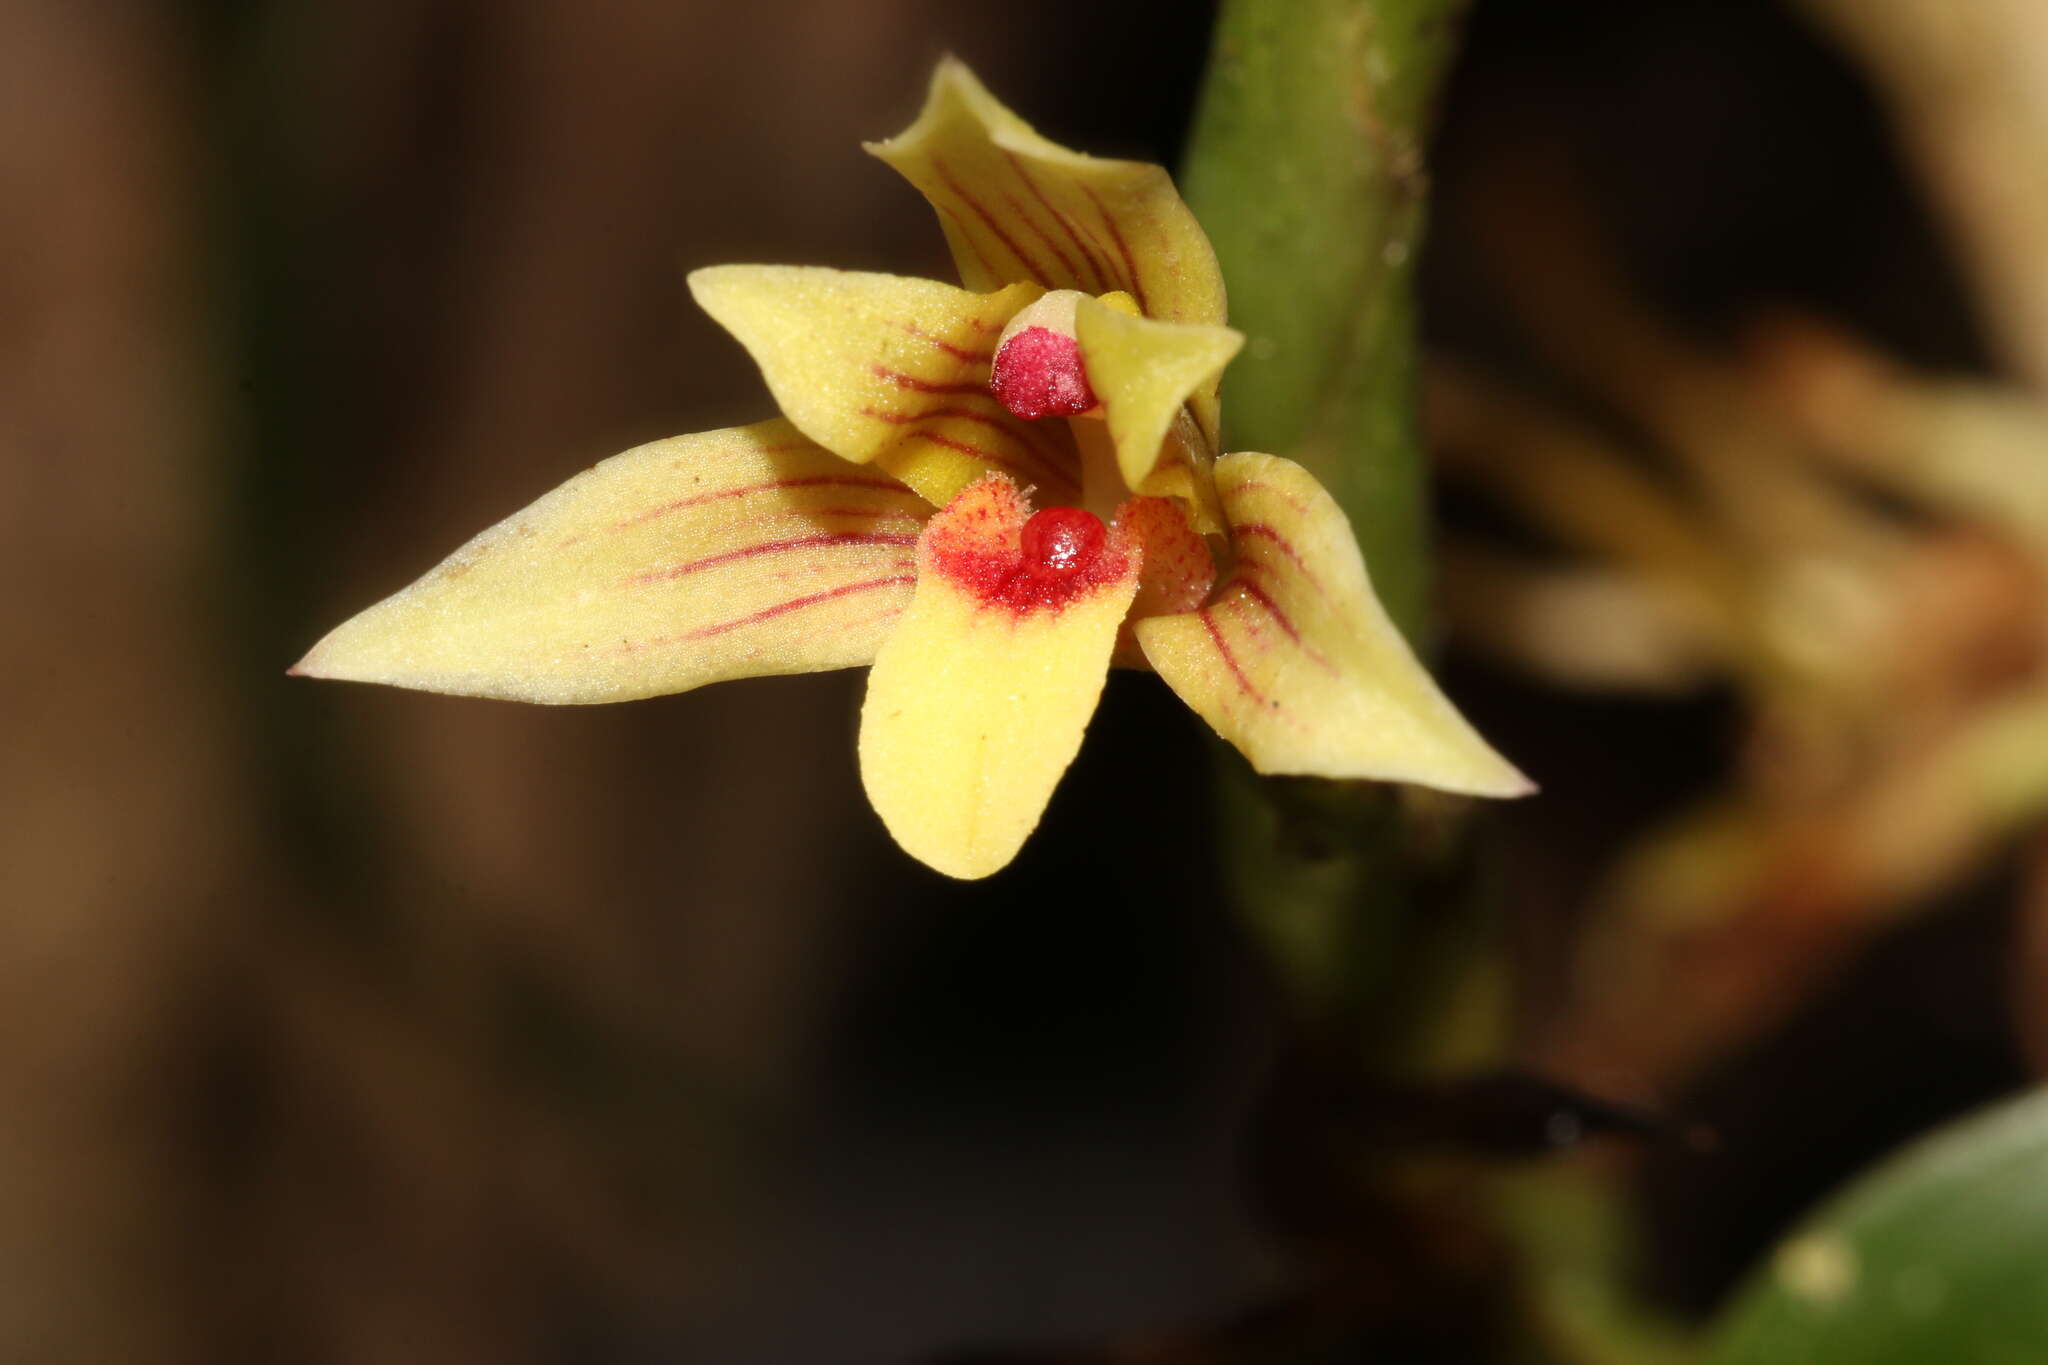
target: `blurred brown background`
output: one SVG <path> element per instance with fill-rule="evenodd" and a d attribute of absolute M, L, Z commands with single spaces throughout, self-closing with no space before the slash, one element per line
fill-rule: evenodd
<path fill-rule="evenodd" d="M 865 809 L 852 766 L 858 675 L 756 682 L 623 707 L 552 711 L 285 680 L 281 671 L 322 631 L 593 460 L 647 439 L 767 416 L 757 376 L 682 290 L 686 267 L 741 259 L 950 274 L 923 203 L 855 145 L 906 123 L 936 55 L 953 49 L 1050 136 L 1087 150 L 1173 160 L 1196 92 L 1207 5 L 822 0 L 293 3 L 0 1 L 0 469 L 11 738 L 0 772 L 0 1359 L 32 1361 L 912 1361 L 961 1344 L 1073 1341 L 1209 1315 L 1265 1284 L 1271 1263 L 1236 1175 L 1238 1132 L 1279 1028 L 1261 965 L 1206 886 L 1204 760 L 1195 725 L 1148 678 L 1124 677 L 1025 861 L 969 893 L 906 864 Z M 1824 313 L 1913 362 L 1951 370 L 1993 365 L 1964 281 L 1870 90 L 1819 33 L 1776 4 L 1481 3 L 1449 105 L 1428 317 L 1445 353 L 1527 380 L 1604 324 L 1514 281 L 1567 279 L 1575 214 L 1612 233 L 1607 258 L 1674 328 L 1721 343 L 1763 304 Z M 2022 1077 L 1998 973 L 2011 896 L 1993 888 L 1884 977 L 1805 1026 L 1847 1117 L 1799 1129 L 1797 1047 L 1774 1074 L 1713 1088 L 1747 1036 L 1618 1056 L 1573 1021 L 1565 962 L 1591 881 L 1623 841 L 1717 782 L 1738 743 L 1740 697 L 1714 683 L 1639 702 L 1529 684 L 1496 659 L 1455 670 L 1452 684 L 1552 794 L 1508 831 L 1530 1057 L 1584 1083 L 1694 1104 L 1738 1139 L 1707 1199 L 1683 1172 L 1650 1187 L 1695 1236 L 1662 1269 L 1672 1300 L 1701 1307 L 1790 1213 L 1872 1149 Z M 1890 1093 L 1903 1057 L 1944 1078 L 1918 1097 Z M 1933 991 L 1912 1021 L 1856 1003 Z M 1452 499 L 1453 531 L 1492 528 L 1493 512 Z M 1820 990 L 1805 976 L 1764 995 L 1797 1003 Z"/>
<path fill-rule="evenodd" d="M 974 1170 L 975 1150 L 1019 1153 L 1106 1110 L 1121 1066 L 1169 1113 L 1203 1102 L 1195 1084 L 1150 1062 L 1177 1052 L 1187 983 L 1158 986 L 1169 1010 L 1013 1133 L 986 1073 L 1033 1066 L 1032 1035 L 1089 1055 L 1092 1015 L 1124 1020 L 1143 935 L 1168 917 L 1174 887 L 1108 933 L 1109 966 L 1064 961 L 1119 859 L 1079 838 L 978 902 L 904 864 L 864 808 L 851 761 L 858 674 L 722 688 L 661 704 L 557 713 L 285 682 L 281 669 L 330 623 L 410 579 L 466 536 L 607 453 L 661 435 L 760 419 L 771 408 L 745 357 L 690 306 L 680 280 L 689 265 L 750 259 L 948 274 L 923 203 L 855 144 L 906 124 L 936 56 L 957 49 L 1012 99 L 1079 144 L 1164 158 L 1185 122 L 1206 34 L 1200 7 L 1131 7 L 1081 20 L 1089 5 L 947 7 L 922 0 L 785 0 L 739 7 L 680 3 L 80 4 L 24 1 L 0 8 L 7 263 L 0 278 L 10 644 L 0 1114 L 0 1358 L 29 1360 L 662 1358 L 686 1326 L 710 1359 L 793 1359 L 854 1333 L 877 1358 L 959 1337 L 1112 1326 L 1134 1293 L 1192 1311 L 1233 1260 L 1228 1245 L 1104 1286 L 984 1235 L 991 1208 L 1081 1217 L 1099 1184 L 1154 1183 L 1121 1230 L 1090 1221 L 1099 1256 L 1128 1264 L 1231 1216 L 1220 1144 L 1171 1132 L 1144 1164 L 1075 1136 L 997 1176 Z M 833 1053 L 864 990 L 866 1029 L 953 1032 L 894 1087 L 954 1094 L 962 1113 L 887 1140 L 888 1086 L 847 1085 L 868 1120 L 835 1120 Z M 889 946 L 962 917 L 1000 940 L 982 985 L 890 1016 Z M 1186 1168 L 1207 1162 L 1210 1208 L 1178 1210 Z"/>

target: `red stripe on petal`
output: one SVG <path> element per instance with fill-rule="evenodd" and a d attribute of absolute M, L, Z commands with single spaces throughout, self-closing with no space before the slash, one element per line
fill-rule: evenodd
<path fill-rule="evenodd" d="M 1129 288 L 1142 313 L 1151 317 L 1151 312 L 1135 258 L 1115 219 L 1091 187 L 1082 183 L 1081 188 L 1098 210 L 1110 232 L 1127 273 Z"/>
<path fill-rule="evenodd" d="M 1285 633 L 1291 642 L 1312 660 L 1327 671 L 1336 672 L 1335 666 L 1327 657 L 1304 640 L 1286 612 L 1261 586 L 1247 578 L 1239 577 L 1233 580 L 1232 586 L 1240 590 L 1263 609 Z"/>
<path fill-rule="evenodd" d="M 933 200 L 933 205 L 958 231 L 960 238 L 990 280 L 1004 279 L 1004 272 L 997 269 L 970 226 L 952 206 Z"/>
<path fill-rule="evenodd" d="M 1006 194 L 1005 199 L 1017 218 L 1029 228 L 1034 236 L 1052 252 L 1066 272 L 1067 278 L 1077 286 L 1084 282 L 1079 268 L 1065 250 L 1036 219 L 1027 212 L 1022 201 L 1015 196 Z"/>
<path fill-rule="evenodd" d="M 985 383 L 969 382 L 944 382 L 927 380 L 879 365 L 873 365 L 870 370 L 876 377 L 888 380 L 900 388 L 917 392 L 933 394 L 985 394 L 987 390 Z"/>
<path fill-rule="evenodd" d="M 775 569 L 769 571 L 774 580 L 781 583 L 816 582 L 822 566 L 811 562 L 799 562 L 795 567 Z M 915 558 L 898 558 L 864 567 L 878 571 L 885 570 L 911 570 L 915 568 Z"/>
<path fill-rule="evenodd" d="M 825 475 L 773 481 L 713 491 L 684 498 L 644 512 L 616 523 L 615 528 L 623 529 L 681 510 L 717 501 L 747 496 L 757 493 L 811 487 L 834 487 L 867 488 L 889 493 L 917 497 L 911 490 L 894 481 L 859 477 Z M 806 449 L 810 447 L 791 447 L 791 449 Z"/>
<path fill-rule="evenodd" d="M 859 409 L 862 415 L 893 425 L 906 425 L 929 420 L 958 419 L 976 422 L 1012 435 L 1016 434 L 1012 428 L 991 414 L 959 406 L 942 406 L 907 412 L 896 412 L 867 408 Z"/>
<path fill-rule="evenodd" d="M 916 544 L 916 535 L 873 532 L 828 532 L 759 543 L 714 555 L 656 572 L 636 576 L 629 581 L 636 583 L 668 581 L 707 569 L 760 556 L 804 549 L 850 546 L 885 546 L 906 547 Z"/>
<path fill-rule="evenodd" d="M 1005 458 L 992 451 L 929 430 L 918 428 L 906 433 L 904 439 L 922 439 L 982 460 L 997 467 L 1028 478 L 1032 476 L 1032 469 L 1013 459 Z M 1037 466 L 1039 475 L 1069 488 L 1079 488 L 1075 478 L 1042 460 L 1030 462 Z"/>
<path fill-rule="evenodd" d="M 734 619 L 680 634 L 625 646 L 627 651 L 696 641 L 709 638 L 751 625 L 758 624 L 817 604 L 883 588 L 914 583 L 915 574 L 900 574 L 847 584 L 773 605 Z M 892 611 L 870 621 L 901 613 Z"/>
<path fill-rule="evenodd" d="M 1039 284 L 1051 286 L 1051 277 L 1018 243 L 985 206 L 962 186 L 939 158 L 933 156 L 931 164 L 951 192 L 974 213 L 1016 258 Z"/>
<path fill-rule="evenodd" d="M 1239 689 L 1257 705 L 1263 707 L 1268 705 L 1266 698 L 1251 684 L 1222 634 L 1211 612 L 1206 608 L 1197 613 L 1214 647 Z"/>
<path fill-rule="evenodd" d="M 932 334 L 912 323 L 906 321 L 900 325 L 906 333 L 926 342 L 942 352 L 966 363 L 985 365 L 991 363 L 993 356 L 991 352 L 967 350 Z"/>
<path fill-rule="evenodd" d="M 898 618 L 904 614 L 905 608 L 895 607 L 867 616 L 841 623 L 830 629 L 841 630 L 853 630 L 867 627 Z"/>
<path fill-rule="evenodd" d="M 1307 515 L 1309 510 L 1308 506 L 1288 490 L 1260 480 L 1247 480 L 1235 485 L 1231 492 L 1238 494 L 1250 492 L 1264 492 L 1278 498 L 1294 510 Z"/>
<path fill-rule="evenodd" d="M 1270 615 L 1292 642 L 1298 646 L 1302 644 L 1300 635 L 1286 613 L 1264 590 L 1251 580 L 1240 578 L 1234 581 L 1233 586 L 1257 603 Z"/>
<path fill-rule="evenodd" d="M 852 506 L 824 506 L 799 509 L 803 515 L 820 517 L 833 516 L 879 518 L 912 522 L 921 522 L 926 518 L 924 513 L 895 509 Z"/>
<path fill-rule="evenodd" d="M 1264 540 L 1273 545 L 1291 561 L 1302 578 L 1312 588 L 1320 594 L 1323 590 L 1316 579 L 1310 574 L 1302 557 L 1292 544 L 1276 529 L 1263 522 L 1233 523 L 1233 531 L 1240 536 Z"/>
<path fill-rule="evenodd" d="M 906 425 L 931 420 L 957 419 L 972 422 L 998 432 L 1026 446 L 1034 455 L 1056 465 L 1064 452 L 1053 442 L 1051 437 L 1025 424 L 1012 424 L 989 413 L 958 406 L 946 406 L 910 412 L 891 412 L 868 408 L 859 409 L 861 415 L 893 425 Z"/>
<path fill-rule="evenodd" d="M 1039 203 L 1065 233 L 1088 263 L 1099 292 L 1108 290 L 1111 280 L 1104 258 L 1099 258 L 1095 246 L 1082 235 L 1074 221 L 1053 204 L 1032 176 L 1022 161 L 1014 152 L 1004 149 L 1004 154 L 1015 172 Z"/>

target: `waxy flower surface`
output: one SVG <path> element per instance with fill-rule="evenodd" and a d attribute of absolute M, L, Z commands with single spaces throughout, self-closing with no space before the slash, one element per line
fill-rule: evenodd
<path fill-rule="evenodd" d="M 1224 286 L 1210 246 L 1161 167 L 1087 157 L 1045 141 L 950 59 L 937 70 L 925 110 L 903 135 L 868 148 L 908 178 L 936 208 L 965 285 L 807 267 L 729 266 L 695 272 L 693 295 L 755 358 L 783 418 L 657 442 L 608 459 L 466 544 L 424 578 L 335 629 L 294 670 L 300 674 L 546 703 L 590 703 L 673 693 L 722 679 L 871 665 L 860 735 L 861 774 L 877 813 L 907 852 L 952 877 L 985 877 L 1013 859 L 1077 751 L 1112 662 L 1150 669 L 1263 772 L 1401 781 L 1496 797 L 1530 790 L 1442 696 L 1378 603 L 1342 510 L 1301 466 L 1264 454 L 1217 456 L 1220 374 L 1243 340 L 1225 325 Z"/>

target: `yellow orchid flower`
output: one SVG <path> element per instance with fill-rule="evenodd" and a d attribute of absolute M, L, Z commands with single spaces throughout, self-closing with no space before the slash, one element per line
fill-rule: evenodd
<path fill-rule="evenodd" d="M 1214 253 L 1161 167 L 1081 156 L 1043 139 L 950 58 L 938 67 L 924 111 L 903 135 L 868 148 L 911 180 L 936 207 L 966 287 L 884 275 L 796 267 L 730 266 L 695 272 L 692 293 L 754 356 L 784 418 L 654 443 L 606 460 L 465 545 L 426 577 L 333 630 L 294 670 L 298 674 L 546 703 L 591 703 L 677 692 L 720 679 L 871 665 L 859 743 L 863 782 L 883 822 L 906 851 L 948 876 L 982 878 L 1013 859 L 1077 751 L 1113 660 L 1151 669 L 1263 772 L 1414 782 L 1471 794 L 1513 796 L 1531 788 L 1443 698 L 1376 600 L 1343 512 L 1303 468 L 1267 454 L 1216 456 L 1220 373 L 1243 339 L 1224 325 L 1224 291 Z"/>

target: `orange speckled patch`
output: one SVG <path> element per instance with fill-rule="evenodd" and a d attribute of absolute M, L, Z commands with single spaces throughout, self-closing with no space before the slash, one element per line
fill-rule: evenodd
<path fill-rule="evenodd" d="M 1194 528 L 1184 504 L 1174 498 L 1142 497 L 1128 500 L 1116 512 L 1115 525 L 1141 550 L 1142 562 L 1138 592 L 1130 614 L 1133 619 L 1191 611 L 1204 603 L 1216 581 L 1215 564 L 1206 543 Z"/>
<path fill-rule="evenodd" d="M 1025 553 L 1026 527 L 1033 520 L 1025 496 L 1008 478 L 992 474 L 969 485 L 928 522 L 918 545 L 919 573 L 938 575 L 968 593 L 980 606 L 1020 613 L 1056 611 L 1082 596 L 1125 580 L 1133 570 L 1137 548 L 1121 528 L 1104 528 L 1099 541 L 1072 519 L 1092 516 L 1072 508 L 1050 508 L 1039 515 L 1049 519 L 1031 540 L 1063 547 L 1060 553 Z"/>

